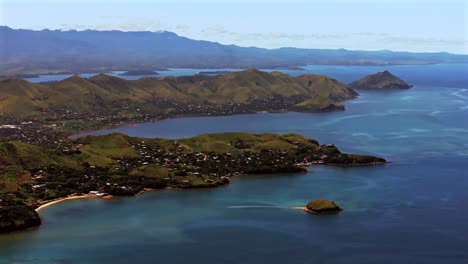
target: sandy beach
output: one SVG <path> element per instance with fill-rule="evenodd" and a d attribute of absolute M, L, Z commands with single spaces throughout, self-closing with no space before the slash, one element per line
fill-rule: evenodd
<path fill-rule="evenodd" d="M 37 208 L 35 209 L 37 213 L 38 212 L 43 209 L 52 205 L 69 200 L 80 199 L 110 199 L 114 197 L 110 195 L 109 195 L 101 197 L 89 194 L 84 194 L 86 195 L 74 195 L 62 198 L 61 198 L 47 202 L 41 205 Z"/>
<path fill-rule="evenodd" d="M 306 210 L 306 207 L 291 207 L 291 209 L 300 210 Z"/>

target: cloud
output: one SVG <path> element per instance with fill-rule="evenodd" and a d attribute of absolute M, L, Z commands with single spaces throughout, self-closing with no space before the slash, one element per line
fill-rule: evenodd
<path fill-rule="evenodd" d="M 235 44 L 243 46 L 256 46 L 270 48 L 275 48 L 289 46 L 303 48 L 342 48 L 366 50 L 380 50 L 384 49 L 418 51 L 444 51 L 448 50 L 463 53 L 467 53 L 468 42 L 465 35 L 458 39 L 452 39 L 436 38 L 417 36 L 399 36 L 384 32 L 352 32 L 344 34 L 338 34 L 304 33 L 304 34 L 284 32 L 256 32 L 244 33 L 232 31 L 223 27 L 218 26 L 205 28 L 198 31 L 189 30 L 190 37 L 220 42 L 224 44 Z"/>
<path fill-rule="evenodd" d="M 112 16 L 108 16 L 105 20 L 115 20 L 113 21 L 106 21 L 102 23 L 92 24 L 94 25 L 86 24 L 60 24 L 59 27 L 60 29 L 69 30 L 73 29 L 78 30 L 84 30 L 88 29 L 97 30 L 111 30 L 134 31 L 155 31 L 166 30 L 167 27 L 158 20 L 152 19 L 147 19 L 141 18 L 133 19 L 116 17 Z"/>
<path fill-rule="evenodd" d="M 415 37 L 395 36 L 389 36 L 381 39 L 382 41 L 396 43 L 401 43 L 419 45 L 439 45 L 460 46 L 464 46 L 468 45 L 468 40 L 466 39 L 443 39 L 437 38 L 419 37 Z"/>
<path fill-rule="evenodd" d="M 261 41 L 270 40 L 292 40 L 329 39 L 342 39 L 346 38 L 346 35 L 340 34 L 299 34 L 295 33 L 275 32 L 262 33 L 258 32 L 246 33 L 242 33 L 231 31 L 223 27 L 209 27 L 200 30 L 200 34 L 210 37 L 214 37 L 219 36 L 223 37 L 228 36 L 234 40 L 245 41 L 252 41 L 263 40 Z"/>
<path fill-rule="evenodd" d="M 201 32 L 202 33 L 208 34 L 223 35 L 227 34 L 231 35 L 235 33 L 233 32 L 231 32 L 226 29 L 222 27 L 207 27 L 209 28 L 202 29 Z"/>

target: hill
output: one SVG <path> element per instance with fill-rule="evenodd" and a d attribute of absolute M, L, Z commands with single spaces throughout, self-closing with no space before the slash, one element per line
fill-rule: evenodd
<path fill-rule="evenodd" d="M 288 68 L 300 65 L 319 64 L 342 65 L 379 65 L 402 64 L 459 63 L 468 63 L 468 56 L 445 53 L 418 53 L 383 51 L 354 51 L 342 49 L 333 50 L 321 49 L 303 49 L 291 48 L 269 49 L 250 47 L 241 47 L 234 45 L 224 45 L 214 42 L 195 40 L 183 37 L 171 32 L 124 32 L 115 30 L 107 31 L 86 30 L 82 31 L 43 30 L 37 31 L 32 30 L 16 29 L 0 26 L 0 75 L 9 75 L 68 72 L 102 72 L 114 70 L 147 70 L 151 71 L 167 68 Z"/>
<path fill-rule="evenodd" d="M 375 74 L 370 75 L 349 84 L 349 86 L 355 89 L 383 90 L 392 89 L 408 89 L 413 86 L 408 84 L 407 83 L 394 75 L 387 71 L 379 72 Z"/>

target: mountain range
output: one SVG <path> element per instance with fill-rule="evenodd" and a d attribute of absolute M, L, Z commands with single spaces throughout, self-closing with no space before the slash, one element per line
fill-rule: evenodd
<path fill-rule="evenodd" d="M 306 49 L 290 48 L 268 49 L 252 47 L 242 47 L 234 45 L 224 45 L 214 42 L 189 39 L 168 31 L 156 32 L 143 31 L 136 32 L 84 30 L 85 31 L 39 30 L 14 29 L 4 26 L 0 26 L 0 74 L 9 76 L 21 74 L 72 72 L 102 72 L 114 70 L 159 70 L 167 68 L 287 68 L 313 64 L 342 65 L 381 65 L 404 64 L 468 63 L 468 55 L 459 55 L 442 52 L 438 53 L 424 53 L 394 52 L 386 50 L 378 51 L 355 51 L 343 49 Z"/>

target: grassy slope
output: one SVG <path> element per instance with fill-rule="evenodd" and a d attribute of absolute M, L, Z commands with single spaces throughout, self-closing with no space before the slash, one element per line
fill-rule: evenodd
<path fill-rule="evenodd" d="M 191 76 L 172 78 L 145 78 L 133 81 L 113 77 L 102 74 L 86 79 L 77 76 L 73 76 L 64 80 L 46 85 L 35 84 L 19 79 L 7 79 L 0 81 L 0 113 L 9 113 L 19 117 L 42 115 L 36 108 L 67 108 L 80 113 L 90 111 L 94 108 L 107 109 L 112 108 L 119 109 L 126 104 L 131 104 L 144 106 L 149 105 L 154 108 L 162 107 L 150 102 L 155 98 L 160 98 L 179 103 L 191 103 L 196 105 L 237 103 L 241 104 L 248 103 L 254 99 L 270 98 L 274 96 L 288 97 L 293 96 L 302 96 L 304 101 L 296 106 L 305 110 L 315 107 L 325 107 L 331 104 L 355 97 L 356 93 L 346 85 L 326 76 L 318 75 L 305 75 L 298 77 L 294 77 L 278 72 L 268 73 L 252 69 L 244 71 L 217 76 Z"/>
<path fill-rule="evenodd" d="M 11 79 L 0 80 L 0 113 L 9 113 L 21 117 L 30 115 L 34 113 L 36 107 L 45 107 L 49 104 L 47 101 L 49 96 L 56 93 L 48 87 L 41 85 L 30 83 L 21 79 L 13 78 Z"/>
<path fill-rule="evenodd" d="M 305 143 L 307 146 L 314 147 L 318 144 L 316 141 L 309 139 L 300 135 L 291 133 L 287 134 L 273 134 L 269 133 L 261 134 L 257 134 L 238 132 L 228 132 L 230 133 L 210 134 L 205 134 L 190 138 L 178 140 L 178 142 L 198 152 L 209 152 L 228 153 L 226 152 L 238 153 L 246 150 L 255 152 L 264 149 L 269 149 L 286 151 L 294 149 L 297 147 L 292 143 L 296 142 Z"/>

